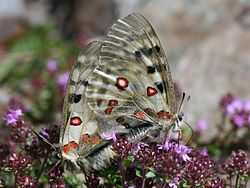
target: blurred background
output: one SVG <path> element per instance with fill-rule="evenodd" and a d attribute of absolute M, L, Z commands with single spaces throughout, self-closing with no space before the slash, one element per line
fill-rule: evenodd
<path fill-rule="evenodd" d="M 9 0 L 0 2 L 0 112 L 2 117 L 10 102 L 14 100 L 21 102 L 29 119 L 38 124 L 47 124 L 60 122 L 64 88 L 66 83 L 69 69 L 83 47 L 92 40 L 103 40 L 108 30 L 116 19 L 134 12 L 138 12 L 144 15 L 153 26 L 166 52 L 170 66 L 173 78 L 181 90 L 185 92 L 192 97 L 185 109 L 188 121 L 193 126 L 198 119 L 204 119 L 208 120 L 210 135 L 216 131 L 216 124 L 220 118 L 219 106 L 220 98 L 227 93 L 231 93 L 235 96 L 246 99 L 250 97 L 250 89 L 249 85 L 250 79 L 250 4 L 248 0 L 221 0 L 199 1 L 189 0 L 183 1 L 161 0 L 90 0 Z M 4 120 L 1 118 L 2 125 Z"/>

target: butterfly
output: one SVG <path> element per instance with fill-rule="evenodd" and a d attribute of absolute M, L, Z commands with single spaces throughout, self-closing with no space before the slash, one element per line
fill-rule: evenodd
<path fill-rule="evenodd" d="M 114 131 L 118 135 L 125 135 L 130 141 L 134 142 L 148 137 L 153 138 L 159 138 L 166 137 L 170 129 L 178 130 L 183 118 L 181 107 L 177 107 L 172 79 L 166 56 L 158 38 L 154 30 L 148 21 L 141 15 L 136 12 L 125 17 L 118 19 L 111 27 L 104 42 L 92 42 L 82 52 L 72 67 L 64 101 L 62 124 L 60 140 L 63 159 L 68 162 L 68 167 L 76 172 L 88 172 L 94 170 L 99 170 L 109 165 L 116 154 L 112 149 L 112 140 L 104 136 Z"/>

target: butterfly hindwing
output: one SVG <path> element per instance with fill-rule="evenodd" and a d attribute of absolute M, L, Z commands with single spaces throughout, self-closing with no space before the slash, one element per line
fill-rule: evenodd
<path fill-rule="evenodd" d="M 98 64 L 98 58 L 100 51 L 102 43 L 96 41 L 89 44 L 83 51 L 79 56 L 72 68 L 68 82 L 64 101 L 63 114 L 63 119 L 60 136 L 60 142 L 62 146 L 63 155 L 70 160 L 75 160 L 78 156 L 78 152 L 79 144 L 83 146 L 83 140 L 88 142 L 88 138 L 85 137 L 83 138 L 84 135 L 90 136 L 95 135 L 98 129 L 98 122 L 95 118 L 93 111 L 89 108 L 86 102 L 85 91 L 88 80 L 89 75 L 91 74 Z M 93 142 L 94 138 L 89 139 Z"/>
<path fill-rule="evenodd" d="M 100 116 L 109 118 L 123 116 L 134 119 L 141 120 L 152 123 L 157 123 L 157 113 L 162 111 L 174 114 L 176 111 L 176 104 L 172 80 L 166 57 L 156 34 L 149 22 L 140 14 L 134 13 L 115 22 L 108 33 L 106 40 L 102 46 L 99 60 L 100 64 L 91 75 L 89 81 L 86 91 L 86 95 L 88 99 L 88 103 L 93 110 Z"/>
<path fill-rule="evenodd" d="M 108 165 L 115 154 L 112 150 L 110 140 L 103 139 L 103 135 L 111 133 L 114 126 L 117 133 L 125 133 L 128 131 L 124 127 L 119 125 L 115 120 L 104 121 L 96 116 L 93 111 L 88 105 L 86 99 L 85 92 L 89 77 L 93 71 L 99 64 L 98 59 L 102 43 L 95 41 L 86 46 L 85 48 L 73 65 L 68 81 L 64 102 L 62 124 L 60 136 L 60 142 L 62 146 L 62 155 L 67 163 L 65 164 L 74 164 L 72 168 L 74 170 L 78 168 L 78 173 L 80 169 L 84 172 L 88 172 L 92 170 L 98 170 Z"/>

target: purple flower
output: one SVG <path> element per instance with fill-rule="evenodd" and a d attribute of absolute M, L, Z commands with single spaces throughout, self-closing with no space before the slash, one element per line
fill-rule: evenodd
<path fill-rule="evenodd" d="M 243 105 L 242 101 L 241 101 L 237 99 L 236 99 L 232 101 L 232 103 L 227 106 L 226 111 L 228 115 L 232 115 L 237 112 L 242 110 L 243 109 Z"/>
<path fill-rule="evenodd" d="M 177 188 L 177 186 L 175 182 L 171 182 L 167 184 L 170 186 L 168 187 L 173 188 Z"/>
<path fill-rule="evenodd" d="M 23 114 L 21 109 L 17 109 L 15 110 L 9 109 L 9 112 L 6 114 L 4 119 L 7 121 L 7 125 L 11 125 L 15 126 L 18 121 L 20 120 L 20 116 L 24 115 Z"/>
<path fill-rule="evenodd" d="M 192 149 L 186 146 L 185 146 L 183 142 L 178 143 L 180 144 L 174 144 L 176 145 L 175 150 L 176 153 L 180 155 L 185 162 L 187 161 L 191 161 L 191 159 L 187 154 L 191 152 L 192 150 Z"/>
<path fill-rule="evenodd" d="M 40 143 L 44 141 L 40 141 L 38 137 L 33 137 L 31 140 L 31 142 L 28 142 L 25 146 L 26 151 L 27 151 L 33 156 L 35 156 L 35 158 L 44 157 L 45 157 L 48 152 L 48 151 L 44 146 L 43 148 L 43 143 Z"/>
<path fill-rule="evenodd" d="M 157 144 L 158 149 L 160 149 L 169 150 L 172 146 L 173 145 L 172 142 L 171 142 L 167 139 L 166 139 L 164 144 Z"/>
<path fill-rule="evenodd" d="M 13 170 L 14 171 L 23 169 L 29 165 L 31 161 L 30 160 L 28 157 L 25 157 L 20 154 L 16 153 L 12 153 L 9 157 L 8 161 L 9 163 L 9 164 Z"/>
<path fill-rule="evenodd" d="M 110 133 L 103 133 L 102 136 L 104 139 L 110 140 L 111 138 L 115 143 L 117 139 L 115 130 L 116 129 L 112 128 L 112 132 Z"/>
<path fill-rule="evenodd" d="M 250 160 L 247 155 L 245 151 L 240 150 L 237 152 L 232 152 L 228 160 L 222 165 L 222 169 L 230 175 L 235 175 L 237 174 L 242 176 L 247 174 L 249 170 L 250 164 Z"/>
<path fill-rule="evenodd" d="M 47 66 L 48 67 L 46 67 L 49 73 L 50 72 L 52 74 L 56 72 L 58 68 L 58 62 L 55 60 L 50 59 L 49 61 L 48 59 Z"/>
<path fill-rule="evenodd" d="M 156 158 L 156 154 L 155 150 L 157 147 L 157 145 L 152 143 L 150 144 L 148 144 L 144 142 L 140 142 L 134 147 L 137 148 L 133 150 L 133 154 L 134 154 L 136 160 L 138 160 L 143 167 L 150 167 L 154 166 Z"/>
<path fill-rule="evenodd" d="M 212 177 L 212 178 L 207 180 L 205 184 L 205 187 L 208 188 L 224 188 L 225 187 L 223 182 L 222 179 L 219 178 L 221 177 L 216 176 Z"/>
<path fill-rule="evenodd" d="M 100 179 L 94 174 L 90 174 L 86 176 L 86 186 L 89 187 L 99 187 L 100 186 L 99 182 L 100 184 Z"/>
<path fill-rule="evenodd" d="M 60 89 L 61 87 L 64 91 L 67 85 L 67 83 L 69 76 L 69 71 L 68 71 L 66 72 L 65 72 L 60 75 L 59 76 L 57 80 L 57 84 L 59 85 Z"/>
<path fill-rule="evenodd" d="M 57 166 L 51 170 L 48 174 L 49 182 L 54 183 L 60 181 L 62 176 L 63 171 L 62 167 L 58 166 Z"/>
<path fill-rule="evenodd" d="M 112 143 L 112 146 L 115 152 L 119 155 L 120 155 L 120 157 L 124 159 L 126 157 L 131 153 L 132 146 L 133 146 L 131 142 L 129 142 L 127 138 L 124 136 L 119 136 L 116 141 Z"/>
<path fill-rule="evenodd" d="M 192 150 L 192 149 L 185 145 L 184 144 L 183 142 L 178 143 L 170 142 L 167 138 L 164 144 L 165 145 L 157 144 L 158 149 L 171 150 L 172 150 L 180 156 L 181 156 L 182 159 L 186 162 L 186 161 L 190 161 L 191 159 L 187 154 L 191 152 Z"/>
<path fill-rule="evenodd" d="M 62 180 L 60 180 L 60 181 L 52 184 L 51 187 L 52 188 L 66 188 L 66 185 L 64 181 Z"/>
<path fill-rule="evenodd" d="M 19 175 L 17 179 L 18 179 L 17 184 L 18 187 L 29 188 L 35 188 L 36 186 L 36 178 L 35 178 L 31 176 L 25 176 Z"/>
<path fill-rule="evenodd" d="M 187 165 L 185 168 L 185 176 L 188 177 L 189 184 L 193 185 L 193 187 L 197 187 L 195 186 L 196 184 L 200 185 L 204 185 L 207 179 L 213 177 L 215 173 L 216 167 L 215 161 L 213 160 L 208 156 L 201 155 L 199 151 L 193 150 L 192 151 L 190 154 L 191 159 L 192 159 Z"/>
<path fill-rule="evenodd" d="M 243 106 L 244 110 L 248 112 L 250 112 L 250 100 L 246 100 L 245 102 L 244 100 Z"/>
<path fill-rule="evenodd" d="M 208 122 L 205 120 L 199 120 L 196 124 L 196 130 L 199 132 L 201 132 L 207 129 L 208 125 Z"/>
<path fill-rule="evenodd" d="M 238 128 L 240 128 L 244 126 L 245 122 L 244 116 L 237 114 L 235 114 L 232 119 L 233 124 Z"/>
<path fill-rule="evenodd" d="M 42 127 L 39 133 L 39 134 L 45 138 L 49 138 L 48 130 L 47 129 L 43 127 L 43 129 Z"/>
<path fill-rule="evenodd" d="M 207 147 L 203 147 L 200 151 L 200 154 L 204 156 L 208 156 L 208 151 Z"/>

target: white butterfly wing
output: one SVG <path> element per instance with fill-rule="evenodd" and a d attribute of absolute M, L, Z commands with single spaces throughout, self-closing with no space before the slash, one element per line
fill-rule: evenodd
<path fill-rule="evenodd" d="M 96 112 L 98 116 L 109 118 L 124 116 L 139 120 L 143 119 L 148 122 L 157 123 L 157 114 L 161 111 L 169 112 L 173 115 L 176 111 L 176 104 L 172 80 L 166 57 L 162 47 L 156 34 L 149 22 L 140 14 L 134 13 L 115 22 L 108 33 L 106 40 L 102 46 L 99 60 L 100 64 L 91 75 L 87 86 L 86 93 L 90 107 Z"/>
<path fill-rule="evenodd" d="M 96 41 L 89 44 L 83 51 L 79 56 L 72 68 L 68 82 L 66 93 L 64 101 L 63 112 L 62 125 L 60 135 L 60 142 L 63 148 L 62 149 L 64 155 L 69 158 L 77 158 L 78 145 L 84 141 L 88 142 L 91 135 L 95 135 L 98 129 L 98 123 L 93 112 L 89 107 L 86 102 L 85 92 L 86 86 L 88 82 L 88 78 L 98 64 L 98 59 L 102 43 Z"/>
<path fill-rule="evenodd" d="M 116 125 L 115 127 L 112 121 L 103 121 L 97 118 L 92 109 L 90 109 L 86 101 L 85 92 L 89 77 L 93 71 L 99 64 L 99 56 L 102 43 L 95 41 L 86 46 L 72 67 L 66 91 L 64 102 L 62 123 L 60 135 L 60 141 L 62 148 L 62 155 L 66 162 L 70 161 L 69 165 L 74 164 L 72 170 L 78 173 L 81 168 L 84 173 L 94 169 L 97 170 L 107 166 L 115 155 L 110 146 L 110 140 L 103 139 L 103 134 L 110 134 L 114 126 L 116 133 L 124 133 L 128 131 L 122 126 Z M 74 170 L 78 169 L 78 171 Z"/>

